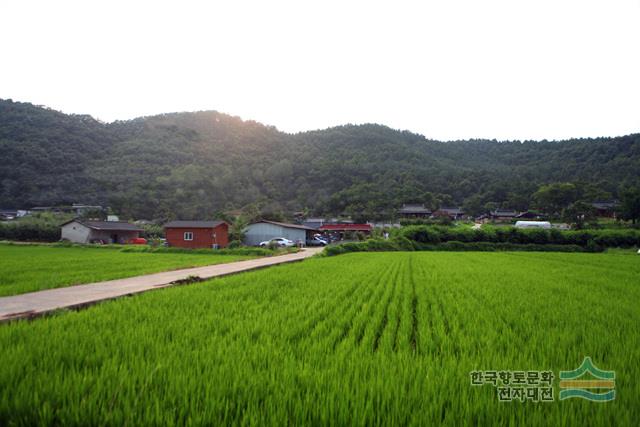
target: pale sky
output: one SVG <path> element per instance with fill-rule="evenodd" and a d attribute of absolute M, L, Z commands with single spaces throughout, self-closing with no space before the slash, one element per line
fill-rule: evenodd
<path fill-rule="evenodd" d="M 374 122 L 444 140 L 471 138 L 521 139 L 556 139 L 593 136 L 612 136 L 640 132 L 640 0 L 566 0 L 314 1 L 65 1 L 1 0 L 0 5 L 0 97 L 47 106 L 68 113 L 88 114 L 105 121 L 176 111 L 216 110 L 269 124 L 290 133 L 350 123 Z"/>

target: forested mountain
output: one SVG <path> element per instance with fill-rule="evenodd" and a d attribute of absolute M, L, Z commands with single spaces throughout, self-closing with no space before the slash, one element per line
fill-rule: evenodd
<path fill-rule="evenodd" d="M 78 202 L 108 206 L 123 217 L 140 218 L 204 218 L 226 210 L 248 208 L 287 213 L 305 210 L 313 214 L 346 214 L 373 219 L 389 217 L 401 203 L 422 202 L 432 206 L 457 204 L 475 211 L 487 206 L 501 206 L 522 209 L 530 207 L 533 193 L 544 183 L 573 182 L 584 199 L 615 198 L 623 186 L 640 185 L 640 134 L 621 137 L 554 141 L 503 142 L 484 140 L 437 142 L 407 131 L 399 131 L 375 124 L 343 126 L 291 135 L 281 132 L 275 128 L 212 111 L 168 114 L 106 124 L 85 115 L 69 115 L 29 104 L 0 99 L 0 208 L 17 208 Z"/>

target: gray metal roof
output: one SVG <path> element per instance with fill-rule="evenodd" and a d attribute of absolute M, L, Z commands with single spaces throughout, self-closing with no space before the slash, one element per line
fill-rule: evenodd
<path fill-rule="evenodd" d="M 611 209 L 615 208 L 620 204 L 616 201 L 596 201 L 592 203 L 592 206 L 597 209 Z"/>
<path fill-rule="evenodd" d="M 266 220 L 263 220 L 255 222 L 258 223 L 267 223 L 280 226 L 287 228 L 291 228 L 307 230 L 312 231 L 317 231 L 317 229 L 315 228 L 297 224 L 284 223 L 280 222 Z"/>
<path fill-rule="evenodd" d="M 496 216 L 514 217 L 518 215 L 518 214 L 515 210 L 507 209 L 495 209 L 497 210 L 491 212 L 491 215 Z"/>
<path fill-rule="evenodd" d="M 75 219 L 62 224 L 63 226 L 72 222 L 77 222 L 89 228 L 99 230 L 126 231 L 142 231 L 144 230 L 135 225 L 127 222 L 117 221 L 99 221 L 83 220 Z"/>
<path fill-rule="evenodd" d="M 464 211 L 460 208 L 443 207 L 438 209 L 440 211 L 449 214 L 458 214 L 456 215 L 464 214 Z"/>
<path fill-rule="evenodd" d="M 221 224 L 225 224 L 227 222 L 223 221 L 185 221 L 178 220 L 174 221 L 171 221 L 165 224 L 163 228 L 215 228 Z"/>

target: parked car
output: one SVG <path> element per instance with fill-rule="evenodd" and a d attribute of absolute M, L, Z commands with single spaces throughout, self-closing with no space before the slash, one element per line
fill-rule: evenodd
<path fill-rule="evenodd" d="M 314 237 L 310 239 L 307 239 L 306 244 L 308 246 L 325 246 L 329 243 L 327 241 L 321 238 L 317 237 Z"/>
<path fill-rule="evenodd" d="M 295 245 L 295 243 L 291 240 L 281 237 L 277 237 L 279 238 L 275 238 L 268 241 L 264 241 L 259 244 L 259 246 L 264 247 L 268 246 L 270 244 L 275 244 L 279 246 L 280 247 L 291 247 Z"/>
<path fill-rule="evenodd" d="M 141 238 L 139 237 L 137 238 L 133 238 L 130 242 L 130 244 L 141 245 L 145 245 L 147 244 L 147 240 L 145 238 Z"/>
<path fill-rule="evenodd" d="M 321 234 L 314 234 L 313 237 L 317 239 L 325 241 L 327 244 L 330 243 L 330 239 L 329 236 Z"/>

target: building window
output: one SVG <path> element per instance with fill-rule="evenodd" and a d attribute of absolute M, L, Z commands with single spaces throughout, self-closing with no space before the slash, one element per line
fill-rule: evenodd
<path fill-rule="evenodd" d="M 193 239 L 193 233 L 191 232 L 184 232 L 184 240 L 187 241 L 192 241 Z"/>

